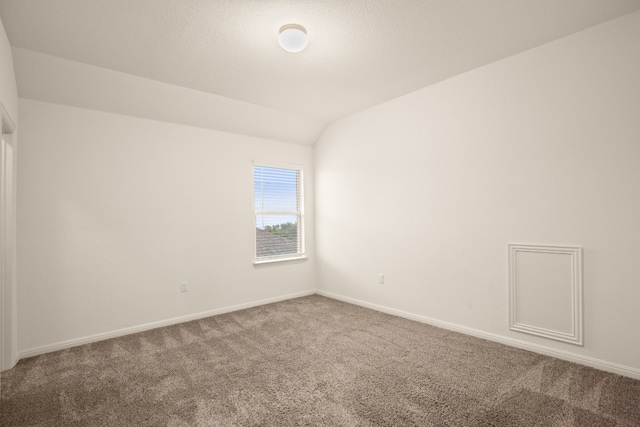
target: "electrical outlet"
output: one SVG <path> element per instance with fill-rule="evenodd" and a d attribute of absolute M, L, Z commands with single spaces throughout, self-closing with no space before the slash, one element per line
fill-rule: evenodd
<path fill-rule="evenodd" d="M 380 284 L 384 284 L 384 275 L 381 273 L 379 273 L 378 276 L 378 283 Z"/>
<path fill-rule="evenodd" d="M 181 281 L 180 288 L 181 292 L 187 292 L 188 290 L 188 282 L 184 281 L 182 283 Z"/>

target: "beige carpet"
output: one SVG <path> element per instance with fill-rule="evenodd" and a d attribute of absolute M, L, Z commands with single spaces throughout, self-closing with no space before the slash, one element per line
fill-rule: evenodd
<path fill-rule="evenodd" d="M 5 426 L 359 426 L 381 425 L 458 426 L 640 426 L 640 381 L 634 380 L 380 313 L 319 296 L 310 296 L 172 326 L 52 353 L 20 361 L 15 368 L 2 374 L 0 425 Z"/>

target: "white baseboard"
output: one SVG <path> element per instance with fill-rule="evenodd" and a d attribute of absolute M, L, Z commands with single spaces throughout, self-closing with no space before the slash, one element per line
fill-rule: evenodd
<path fill-rule="evenodd" d="M 636 379 L 640 379 L 640 369 L 626 366 L 574 353 L 556 349 L 470 328 L 412 313 L 320 290 L 309 290 L 302 292 L 265 299 L 164 320 L 74 339 L 28 349 L 20 352 L 18 359 L 26 358 L 90 343 L 118 337 L 157 328 L 190 321 L 281 301 L 316 294 L 393 315 L 495 342 L 549 356 L 573 362 Z"/>
<path fill-rule="evenodd" d="M 19 359 L 26 358 L 91 343 L 149 330 L 217 315 L 236 311 L 282 301 L 305 296 L 316 294 L 316 290 L 310 290 L 301 292 L 230 306 L 173 318 L 107 332 L 64 341 L 37 347 L 29 349 L 19 352 Z"/>
<path fill-rule="evenodd" d="M 317 294 L 345 302 L 393 315 L 416 321 L 449 330 L 518 348 L 588 366 L 605 371 L 625 376 L 636 379 L 640 379 L 640 369 L 626 366 L 574 353 L 556 349 L 511 338 L 492 333 L 485 332 L 471 328 L 443 321 L 380 305 L 367 302 L 321 290 L 316 290 Z"/>

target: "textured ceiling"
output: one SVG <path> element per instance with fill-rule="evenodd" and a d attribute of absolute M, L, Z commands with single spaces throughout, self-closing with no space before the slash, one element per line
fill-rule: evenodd
<path fill-rule="evenodd" d="M 639 9 L 640 0 L 149 0 L 0 0 L 0 15 L 12 46 L 214 94 L 323 122 L 330 122 L 384 101 Z M 293 22 L 307 27 L 310 40 L 307 49 L 297 55 L 285 52 L 276 44 L 279 26 Z"/>

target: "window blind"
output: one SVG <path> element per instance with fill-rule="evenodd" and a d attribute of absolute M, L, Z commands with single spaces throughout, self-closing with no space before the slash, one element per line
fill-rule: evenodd
<path fill-rule="evenodd" d="M 254 193 L 256 242 L 256 260 L 272 260 L 304 256 L 303 233 L 303 206 L 302 183 L 302 171 L 297 169 L 288 169 L 254 165 Z"/>

